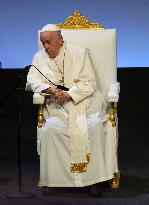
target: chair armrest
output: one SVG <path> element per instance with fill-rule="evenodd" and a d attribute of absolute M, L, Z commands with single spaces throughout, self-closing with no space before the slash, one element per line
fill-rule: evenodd
<path fill-rule="evenodd" d="M 43 116 L 43 104 L 45 100 L 45 96 L 41 95 L 38 93 L 34 93 L 33 96 L 33 103 L 35 104 L 39 104 L 38 113 L 38 128 L 41 128 L 43 124 L 44 119 Z"/>
<path fill-rule="evenodd" d="M 43 106 L 42 106 L 45 100 L 45 96 L 41 95 L 38 93 L 34 93 L 33 96 L 33 104 L 39 104 L 38 115 L 38 128 L 41 128 L 43 124 Z"/>
<path fill-rule="evenodd" d="M 33 104 L 43 104 L 45 100 L 45 96 L 43 96 L 38 93 L 34 93 L 33 96 Z"/>
<path fill-rule="evenodd" d="M 118 82 L 115 83 L 110 85 L 110 86 L 107 97 L 108 102 L 116 102 L 117 103 L 119 99 L 120 87 L 120 83 Z"/>

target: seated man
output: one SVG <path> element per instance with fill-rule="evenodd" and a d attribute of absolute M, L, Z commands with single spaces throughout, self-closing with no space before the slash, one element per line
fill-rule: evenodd
<path fill-rule="evenodd" d="M 83 187 L 99 183 L 113 178 L 113 171 L 108 171 L 105 161 L 105 150 L 104 146 L 105 134 L 102 118 L 105 114 L 107 109 L 107 103 L 100 91 L 98 87 L 94 65 L 90 54 L 87 48 L 72 44 L 64 41 L 59 28 L 54 25 L 48 24 L 41 29 L 40 38 L 44 48 L 35 54 L 32 64 L 35 65 L 30 68 L 27 78 L 28 83 L 31 87 L 33 91 L 41 94 L 46 95 L 43 112 L 44 116 L 44 124 L 42 128 L 41 146 L 40 153 L 40 185 L 46 187 Z M 67 87 L 68 91 L 55 87 L 52 83 Z M 53 82 L 49 83 L 48 79 Z M 36 68 L 37 68 L 41 71 L 39 72 Z"/>

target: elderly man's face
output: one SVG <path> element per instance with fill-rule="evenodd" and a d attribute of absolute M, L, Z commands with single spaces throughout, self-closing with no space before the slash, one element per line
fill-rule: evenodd
<path fill-rule="evenodd" d="M 51 58 L 55 58 L 59 53 L 59 51 L 63 44 L 63 39 L 61 35 L 57 32 L 51 31 L 47 31 L 45 32 L 41 32 L 40 37 L 40 39 L 44 47 L 46 52 L 49 56 Z"/>

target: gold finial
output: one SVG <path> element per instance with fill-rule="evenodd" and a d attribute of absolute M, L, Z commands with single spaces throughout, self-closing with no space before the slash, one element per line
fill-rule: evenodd
<path fill-rule="evenodd" d="M 75 10 L 73 14 L 75 16 L 81 16 L 80 11 L 79 10 Z"/>
<path fill-rule="evenodd" d="M 57 24 L 57 26 L 58 26 L 62 29 L 83 30 L 85 29 L 90 30 L 99 29 L 103 29 L 103 26 L 97 23 L 93 23 L 89 22 L 89 20 L 84 16 L 82 16 L 78 10 L 75 10 L 73 14 L 73 16 L 69 16 L 65 21 L 63 24 Z"/>

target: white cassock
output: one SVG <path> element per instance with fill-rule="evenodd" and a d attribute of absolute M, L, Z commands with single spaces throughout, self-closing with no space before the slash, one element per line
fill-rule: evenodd
<path fill-rule="evenodd" d="M 36 66 L 41 72 L 55 84 L 59 84 L 62 79 L 62 74 L 64 77 L 64 86 L 70 89 L 67 91 L 73 100 L 74 110 L 72 111 L 76 111 L 81 114 L 71 121 L 71 124 L 73 121 L 78 130 L 86 130 L 87 139 L 89 144 L 90 156 L 91 160 L 87 165 L 86 171 L 82 172 L 72 172 L 70 169 L 71 160 L 76 160 L 77 163 L 78 156 L 77 153 L 73 152 L 73 147 L 76 152 L 74 145 L 70 139 L 70 109 L 72 102 L 68 102 L 62 105 L 57 103 L 52 98 L 48 97 L 44 106 L 44 117 L 45 121 L 42 128 L 37 128 L 37 133 L 40 138 L 40 163 L 40 182 L 42 186 L 55 187 L 81 187 L 90 185 L 113 178 L 113 173 L 117 171 L 117 167 L 110 163 L 111 159 L 111 151 L 107 142 L 106 133 L 104 126 L 105 115 L 107 107 L 107 104 L 98 88 L 94 65 L 87 49 L 78 45 L 74 45 L 65 41 L 64 44 L 60 50 L 59 55 L 54 60 L 49 58 L 44 49 L 41 50 L 35 54 L 32 64 Z M 43 90 L 51 86 L 47 79 L 40 74 L 34 67 L 31 67 L 27 77 L 27 82 L 31 87 L 33 91 L 39 93 Z M 81 141 L 78 146 L 82 147 Z M 85 106 L 82 108 L 83 101 Z M 71 154 L 74 155 L 71 159 Z"/>

